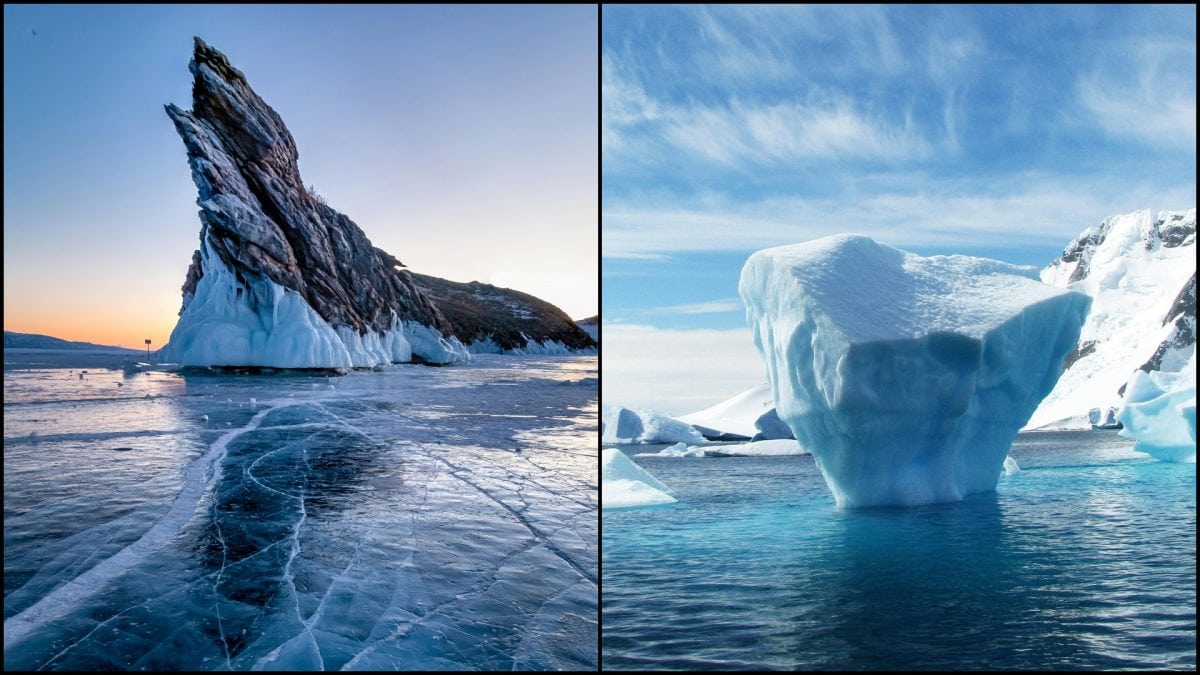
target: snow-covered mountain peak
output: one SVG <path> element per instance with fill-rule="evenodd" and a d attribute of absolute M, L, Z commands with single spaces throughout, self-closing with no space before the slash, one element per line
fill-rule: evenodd
<path fill-rule="evenodd" d="M 1099 226 L 1087 228 L 1066 247 L 1062 256 L 1041 272 L 1041 279 L 1046 283 L 1058 286 L 1067 286 L 1076 282 L 1087 282 L 1081 286 L 1071 286 L 1076 290 L 1119 284 L 1123 270 L 1119 264 L 1113 269 L 1113 262 L 1120 260 L 1152 260 L 1193 257 L 1187 250 L 1195 244 L 1196 216 L 1194 208 L 1186 211 L 1161 211 L 1155 218 L 1149 209 L 1107 218 Z M 1108 268 L 1109 274 L 1097 275 L 1092 271 L 1099 268 Z"/>
<path fill-rule="evenodd" d="M 1177 371 L 1195 354 L 1195 301 L 1196 209 L 1182 211 L 1161 211 L 1155 216 L 1149 209 L 1110 217 L 1096 227 L 1088 227 L 1065 248 L 1062 256 L 1039 274 L 1045 283 L 1086 293 L 1093 298 L 1092 309 L 1075 351 L 1068 357 L 1066 369 L 1055 388 L 1036 411 L 1027 428 L 1047 426 L 1087 426 L 1088 410 L 1120 407 L 1125 385 L 1134 371 Z"/>

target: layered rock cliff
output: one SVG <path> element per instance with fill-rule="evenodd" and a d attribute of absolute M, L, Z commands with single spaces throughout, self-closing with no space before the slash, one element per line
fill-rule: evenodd
<path fill-rule="evenodd" d="M 265 366 L 287 368 L 347 368 L 410 361 L 444 364 L 468 359 L 465 345 L 478 333 L 467 319 L 452 323 L 429 292 L 419 287 L 397 258 L 373 246 L 361 227 L 308 192 L 299 174 L 297 145 L 279 115 L 254 92 L 245 77 L 225 56 L 197 38 L 189 69 L 193 76 L 192 111 L 167 104 L 166 111 L 185 144 L 201 211 L 200 249 L 195 252 L 185 280 L 179 321 L 163 351 L 163 359 L 198 366 Z"/>

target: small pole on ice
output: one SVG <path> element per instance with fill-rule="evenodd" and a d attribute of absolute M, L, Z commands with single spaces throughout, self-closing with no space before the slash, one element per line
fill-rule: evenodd
<path fill-rule="evenodd" d="M 145 339 L 145 341 L 147 352 L 147 360 L 149 363 L 150 359 L 150 349 L 151 339 Z"/>

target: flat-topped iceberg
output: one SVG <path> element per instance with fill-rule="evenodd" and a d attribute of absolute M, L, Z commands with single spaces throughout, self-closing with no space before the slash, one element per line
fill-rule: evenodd
<path fill-rule="evenodd" d="M 670 489 L 622 453 L 619 449 L 609 448 L 602 451 L 602 483 L 601 487 L 602 509 L 657 505 L 672 503 L 677 501 Z"/>
<path fill-rule="evenodd" d="M 857 235 L 842 235 L 755 252 L 743 267 L 739 288 L 756 344 L 764 360 L 778 415 L 815 459 L 839 506 L 910 505 L 961 500 L 965 495 L 995 489 L 1013 439 L 1062 372 L 1064 358 L 1074 348 L 1091 302 L 1086 295 L 1040 283 L 1032 270 L 992 260 L 961 256 L 920 257 Z"/>

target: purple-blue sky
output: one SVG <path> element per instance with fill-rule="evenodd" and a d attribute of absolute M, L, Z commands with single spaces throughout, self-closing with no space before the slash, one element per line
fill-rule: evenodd
<path fill-rule="evenodd" d="M 301 175 L 337 209 L 352 217 L 374 242 L 417 271 L 461 281 L 477 280 L 527 291 L 554 303 L 576 318 L 597 313 L 598 14 L 595 6 L 453 7 L 405 6 L 4 6 L 4 329 L 140 347 L 145 336 L 162 345 L 176 319 L 185 271 L 198 240 L 197 206 L 184 148 L 162 108 L 169 101 L 190 108 L 190 75 L 187 70 L 194 34 L 225 53 L 287 124 L 299 147 Z"/>

